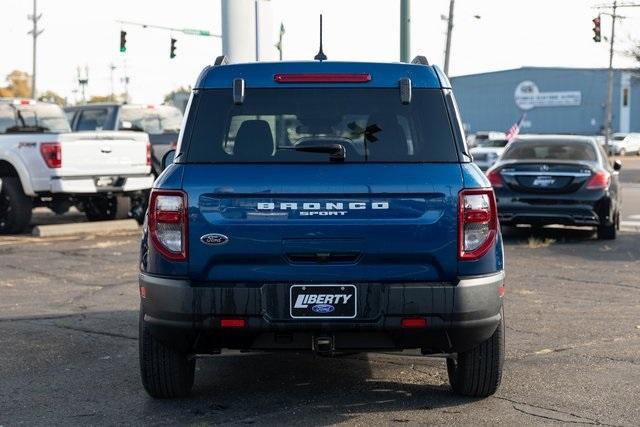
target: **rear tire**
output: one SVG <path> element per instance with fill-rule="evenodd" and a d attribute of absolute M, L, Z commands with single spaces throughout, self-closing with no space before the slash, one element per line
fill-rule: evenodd
<path fill-rule="evenodd" d="M 31 198 L 25 195 L 21 183 L 17 177 L 1 177 L 2 182 L 0 192 L 0 234 L 18 234 L 24 232 L 31 220 L 33 204 Z"/>
<path fill-rule="evenodd" d="M 189 360 L 186 355 L 160 341 L 152 335 L 148 325 L 143 320 L 144 316 L 141 309 L 139 323 L 139 356 L 141 377 L 143 385 L 148 394 L 155 398 L 174 398 L 185 397 L 190 394 L 194 382 L 195 360 Z"/>
<path fill-rule="evenodd" d="M 504 361 L 505 346 L 504 329 L 504 312 L 502 311 L 502 318 L 496 330 L 490 338 L 472 349 L 458 354 L 457 359 L 447 358 L 447 372 L 452 389 L 455 393 L 466 396 L 479 397 L 487 397 L 494 394 L 500 385 Z"/>
<path fill-rule="evenodd" d="M 127 219 L 131 208 L 131 202 L 129 197 L 102 195 L 89 197 L 84 203 L 85 215 L 89 221 L 103 221 L 117 219 Z"/>
<path fill-rule="evenodd" d="M 613 224 L 608 225 L 604 225 L 598 226 L 597 231 L 597 238 L 600 240 L 612 240 L 616 239 L 617 235 L 617 228 L 615 220 Z"/>

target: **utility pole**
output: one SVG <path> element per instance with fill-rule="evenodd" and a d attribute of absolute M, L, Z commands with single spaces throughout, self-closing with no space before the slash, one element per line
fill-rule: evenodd
<path fill-rule="evenodd" d="M 116 68 L 116 67 L 112 62 L 109 67 L 110 69 L 110 79 L 111 95 L 110 97 L 112 102 L 116 101 L 115 100 L 114 83 L 114 72 Z"/>
<path fill-rule="evenodd" d="M 276 48 L 279 52 L 279 60 L 282 61 L 283 59 L 283 43 L 282 45 L 283 40 L 283 36 L 285 33 L 285 28 L 283 23 L 281 22 L 279 33 L 279 37 L 278 42 L 275 46 Z"/>
<path fill-rule="evenodd" d="M 37 15 L 37 0 L 33 0 L 33 13 L 30 15 L 28 15 L 28 19 L 32 21 L 32 30 L 27 33 L 33 37 L 32 60 L 32 91 L 31 96 L 34 100 L 37 94 L 36 87 L 36 78 L 37 38 L 44 30 L 42 29 L 38 30 L 38 22 L 42 15 L 43 14 Z"/>
<path fill-rule="evenodd" d="M 410 60 L 409 55 L 410 57 L 410 0 L 400 0 L 400 62 L 409 62 Z"/>
<path fill-rule="evenodd" d="M 445 50 L 444 67 L 444 71 L 445 75 L 448 75 L 449 71 L 450 58 L 451 46 L 451 42 L 454 19 L 454 10 L 455 0 L 450 0 L 449 7 L 449 12 L 447 20 L 447 30 Z"/>
<path fill-rule="evenodd" d="M 615 28 L 617 17 L 617 0 L 614 0 L 612 11 L 612 22 L 610 42 L 609 57 L 608 79 L 607 84 L 607 97 L 605 111 L 605 144 L 608 154 L 610 151 L 610 143 L 609 139 L 612 125 L 612 106 L 613 84 L 613 58 L 614 48 Z"/>

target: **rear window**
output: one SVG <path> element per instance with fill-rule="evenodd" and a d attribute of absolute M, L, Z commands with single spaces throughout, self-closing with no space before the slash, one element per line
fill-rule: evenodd
<path fill-rule="evenodd" d="M 40 103 L 23 105 L 17 105 L 6 103 L 0 103 L 0 134 L 27 132 L 34 132 L 61 133 L 70 131 L 69 123 L 63 111 L 59 106 L 52 104 L 44 104 Z"/>
<path fill-rule="evenodd" d="M 151 134 L 158 134 L 179 132 L 182 120 L 182 113 L 176 107 L 168 106 L 123 106 L 120 113 L 120 128 L 142 131 Z"/>
<path fill-rule="evenodd" d="M 345 151 L 345 162 L 454 162 L 458 160 L 456 148 L 442 93 L 438 90 L 414 89 L 411 103 L 407 105 L 400 103 L 399 89 L 321 88 L 253 89 L 247 88 L 244 104 L 234 105 L 231 89 L 204 90 L 199 92 L 195 114 L 190 114 L 188 125 L 192 130 L 187 150 L 186 162 L 223 163 L 287 163 L 330 162 L 330 155 L 324 152 L 309 152 L 318 147 L 341 145 Z"/>
<path fill-rule="evenodd" d="M 488 148 L 501 148 L 506 146 L 508 142 L 506 139 L 504 140 L 486 140 L 478 142 L 477 146 Z"/>
<path fill-rule="evenodd" d="M 574 141 L 516 141 L 509 146 L 501 158 L 504 160 L 518 160 L 522 159 L 543 160 L 566 160 L 597 161 L 596 151 L 592 145 L 586 142 Z"/>

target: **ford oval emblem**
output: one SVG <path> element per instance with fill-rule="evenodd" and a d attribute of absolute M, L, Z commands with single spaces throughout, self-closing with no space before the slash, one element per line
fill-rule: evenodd
<path fill-rule="evenodd" d="M 324 314 L 333 312 L 336 308 L 332 305 L 328 304 L 317 304 L 319 305 L 314 305 L 312 308 L 313 311 L 317 313 Z"/>
<path fill-rule="evenodd" d="M 203 244 L 210 245 L 220 245 L 225 244 L 228 242 L 229 238 L 226 236 L 221 234 L 215 233 L 209 233 L 211 234 L 206 234 L 201 237 L 200 240 Z"/>

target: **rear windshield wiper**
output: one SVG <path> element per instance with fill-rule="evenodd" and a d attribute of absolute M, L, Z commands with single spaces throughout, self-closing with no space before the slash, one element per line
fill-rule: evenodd
<path fill-rule="evenodd" d="M 277 147 L 280 149 L 285 149 L 292 150 L 300 152 L 315 153 L 325 153 L 330 155 L 330 161 L 344 161 L 346 157 L 346 151 L 344 145 L 335 143 L 337 144 L 319 145 L 308 145 L 289 147 Z"/>

